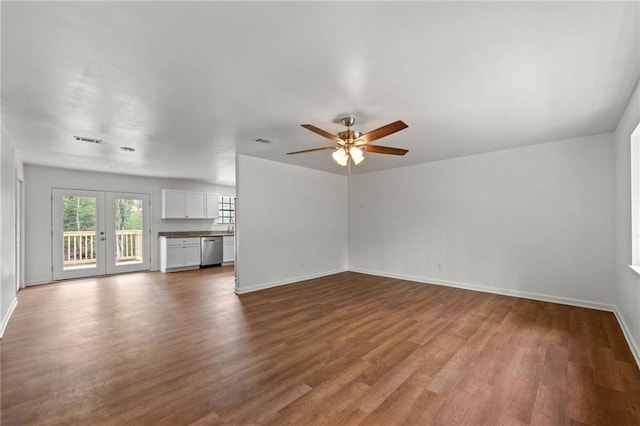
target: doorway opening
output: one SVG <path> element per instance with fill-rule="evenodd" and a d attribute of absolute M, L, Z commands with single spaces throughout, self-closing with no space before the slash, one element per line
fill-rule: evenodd
<path fill-rule="evenodd" d="M 15 202 L 15 266 L 16 288 L 16 292 L 23 288 L 24 288 L 23 277 L 23 251 L 22 247 L 23 233 L 23 183 L 16 175 Z"/>

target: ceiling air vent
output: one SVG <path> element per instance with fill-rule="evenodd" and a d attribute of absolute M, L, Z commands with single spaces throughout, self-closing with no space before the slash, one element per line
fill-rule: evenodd
<path fill-rule="evenodd" d="M 73 136 L 73 138 L 77 141 L 85 142 L 89 143 L 98 144 L 102 144 L 103 142 L 103 140 L 91 138 L 84 137 L 78 136 Z"/>
<path fill-rule="evenodd" d="M 267 139 L 259 137 L 260 138 L 255 139 L 256 142 L 267 144 L 275 142 L 274 141 Z"/>

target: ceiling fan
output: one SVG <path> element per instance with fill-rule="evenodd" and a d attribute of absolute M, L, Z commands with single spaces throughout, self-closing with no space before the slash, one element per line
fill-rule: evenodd
<path fill-rule="evenodd" d="M 334 135 L 310 124 L 302 124 L 301 126 L 336 143 L 335 146 L 316 148 L 286 153 L 289 155 L 324 150 L 334 150 L 332 156 L 336 162 L 342 166 L 347 166 L 350 175 L 352 163 L 356 165 L 362 162 L 364 158 L 363 151 L 375 153 L 395 155 L 405 155 L 409 150 L 376 145 L 371 145 L 368 143 L 392 134 L 408 127 L 403 121 L 399 120 L 364 134 L 356 130 L 351 130 L 351 126 L 355 124 L 355 117 L 353 115 L 342 118 L 342 122 L 348 129 Z"/>

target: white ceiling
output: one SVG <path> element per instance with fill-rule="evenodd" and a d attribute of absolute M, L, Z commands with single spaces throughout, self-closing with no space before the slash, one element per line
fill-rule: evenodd
<path fill-rule="evenodd" d="M 338 173 L 346 172 L 330 159 L 330 150 L 287 157 L 286 152 L 330 145 L 329 141 L 300 127 L 308 122 L 333 133 L 344 129 L 336 120 L 348 113 L 356 114 L 356 129 L 365 132 L 402 118 L 410 127 L 375 143 L 410 149 L 405 157 L 371 154 L 353 172 L 359 173 L 610 131 L 614 129 L 640 75 L 640 4 L 635 2 L 427 3 L 191 2 L 77 2 L 2 2 L 2 124 L 25 163 L 120 173 L 193 179 L 234 186 L 236 152 Z M 74 135 L 104 139 L 103 146 L 75 142 Z M 268 146 L 254 141 L 258 136 L 276 141 Z M 136 148 L 132 154 L 119 150 L 122 145 Z"/>

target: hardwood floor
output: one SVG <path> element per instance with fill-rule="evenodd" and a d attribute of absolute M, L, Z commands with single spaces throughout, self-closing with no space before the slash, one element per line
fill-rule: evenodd
<path fill-rule="evenodd" d="M 613 313 L 350 273 L 345 273 L 240 296 L 234 295 L 232 266 L 171 274 L 143 273 L 46 285 L 21 291 L 18 305 L 2 341 L 1 371 L 2 425 L 50 424 L 179 425 L 237 424 L 418 425 L 640 425 L 640 374 Z"/>

